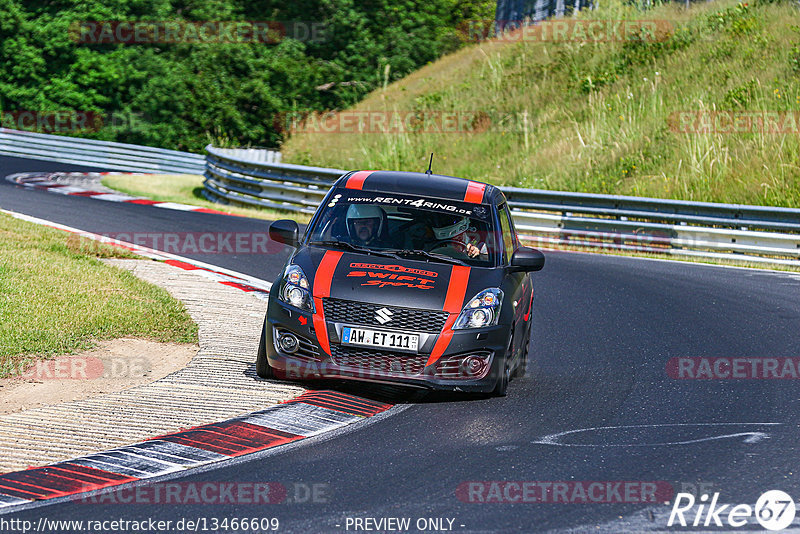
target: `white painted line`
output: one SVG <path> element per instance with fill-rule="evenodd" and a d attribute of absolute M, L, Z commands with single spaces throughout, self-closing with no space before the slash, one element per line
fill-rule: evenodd
<path fill-rule="evenodd" d="M 18 219 L 63 230 L 105 243 L 123 246 L 142 256 L 162 261 L 167 260 L 176 260 L 208 270 L 206 271 L 198 270 L 197 273 L 219 281 L 220 274 L 232 277 L 231 281 L 251 286 L 266 292 L 271 289 L 272 283 L 258 278 L 196 260 L 114 239 L 78 229 L 65 225 L 15 212 L 1 208 L 0 211 Z"/>
<path fill-rule="evenodd" d="M 193 211 L 201 208 L 197 206 L 188 205 L 176 203 L 168 202 L 162 202 L 151 205 L 159 208 L 171 209 L 183 211 Z"/>
<path fill-rule="evenodd" d="M 50 192 L 66 195 L 73 193 L 83 192 L 88 191 L 87 189 L 75 186 L 68 186 L 66 185 L 61 187 L 54 187 L 49 189 Z"/>
<path fill-rule="evenodd" d="M 94 195 L 90 198 L 97 199 L 115 202 L 125 202 L 133 200 L 146 200 L 141 197 L 136 197 L 122 194 L 110 193 L 103 193 L 96 195 Z"/>
<path fill-rule="evenodd" d="M 4 494 L 0 494 L 0 508 L 9 506 L 13 506 L 26 503 L 33 502 L 33 501 L 28 499 L 24 499 Z"/>
<path fill-rule="evenodd" d="M 56 176 L 62 177 L 81 176 L 92 176 L 112 174 L 125 175 L 143 175 L 152 173 L 132 173 L 121 172 L 117 173 L 19 173 L 7 176 L 7 180 L 26 187 L 44 189 L 61 194 L 69 195 L 69 194 L 90 192 L 94 189 L 87 189 L 86 186 L 70 185 L 55 181 L 49 180 L 45 177 Z M 146 198 L 132 196 L 121 193 L 99 193 L 94 195 L 86 195 L 91 198 L 114 202 L 129 202 L 139 200 L 151 200 Z M 202 207 L 171 202 L 154 202 L 145 204 L 155 207 L 183 211 L 197 211 L 208 209 Z"/>
<path fill-rule="evenodd" d="M 783 424 L 772 422 L 768 423 L 675 423 L 632 425 L 593 427 L 570 430 L 548 435 L 531 442 L 532 444 L 560 446 L 565 447 L 588 447 L 592 448 L 619 447 L 644 447 L 684 445 L 724 439 L 744 437 L 743 443 L 756 443 L 770 437 L 768 433 L 759 431 L 749 431 L 710 436 L 704 436 L 692 439 L 646 443 L 631 442 L 627 443 L 565 443 L 560 440 L 566 436 L 585 433 L 605 432 L 619 430 L 646 429 L 685 428 L 691 427 L 706 428 L 714 428 L 735 426 L 746 427 L 778 426 Z"/>

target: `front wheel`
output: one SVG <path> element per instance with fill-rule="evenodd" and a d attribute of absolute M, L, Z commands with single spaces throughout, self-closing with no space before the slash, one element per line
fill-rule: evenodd
<path fill-rule="evenodd" d="M 505 357 L 503 362 L 501 374 L 495 387 L 492 394 L 497 397 L 505 397 L 507 394 L 508 385 L 510 380 L 510 372 L 508 363 L 508 359 L 509 358 Z"/>
<path fill-rule="evenodd" d="M 268 361 L 266 350 L 266 321 L 262 328 L 262 332 L 257 354 L 256 365 L 256 373 L 260 378 L 271 379 L 275 378 L 274 372 Z"/>
<path fill-rule="evenodd" d="M 523 350 L 513 376 L 515 378 L 521 378 L 526 375 L 527 367 L 527 361 L 529 353 L 531 336 L 532 325 L 529 323 L 527 326 L 527 332 L 524 345 L 523 346 Z"/>
<path fill-rule="evenodd" d="M 492 393 L 494 396 L 501 397 L 505 397 L 507 394 L 508 385 L 511 378 L 510 373 L 509 361 L 512 354 L 514 336 L 513 333 L 510 337 L 509 344 L 505 354 L 504 354 L 500 372 L 501 374 L 495 387 Z"/>

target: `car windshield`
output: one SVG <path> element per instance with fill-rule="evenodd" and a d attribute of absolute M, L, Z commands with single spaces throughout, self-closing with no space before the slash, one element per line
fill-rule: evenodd
<path fill-rule="evenodd" d="M 497 265 L 498 250 L 491 206 L 408 197 L 392 197 L 372 196 L 354 198 L 345 194 L 338 196 L 334 195 L 312 224 L 307 242 L 311 244 L 318 244 L 421 260 L 489 267 Z"/>

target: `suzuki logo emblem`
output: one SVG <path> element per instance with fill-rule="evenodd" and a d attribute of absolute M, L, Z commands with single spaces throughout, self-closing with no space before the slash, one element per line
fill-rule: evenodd
<path fill-rule="evenodd" d="M 391 311 L 386 308 L 382 308 L 377 310 L 375 314 L 375 319 L 381 324 L 385 324 L 392 320 L 391 319 L 393 314 Z"/>

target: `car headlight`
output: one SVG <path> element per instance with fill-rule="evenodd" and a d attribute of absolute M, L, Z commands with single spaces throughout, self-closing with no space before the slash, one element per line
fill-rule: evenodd
<path fill-rule="evenodd" d="M 465 329 L 478 328 L 496 325 L 499 319 L 503 297 L 503 292 L 497 288 L 491 288 L 482 291 L 469 301 L 462 311 L 454 324 L 453 329 Z"/>
<path fill-rule="evenodd" d="M 308 279 L 300 267 L 296 265 L 288 265 L 284 272 L 282 284 L 278 293 L 278 299 L 297 308 L 308 311 L 313 311 L 313 302 L 310 291 L 310 285 Z"/>

